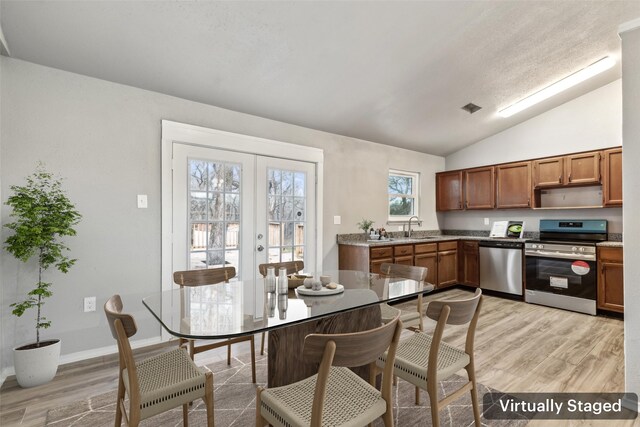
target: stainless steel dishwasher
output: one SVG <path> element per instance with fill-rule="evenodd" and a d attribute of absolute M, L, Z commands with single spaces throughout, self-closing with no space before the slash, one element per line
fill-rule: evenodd
<path fill-rule="evenodd" d="M 522 253 L 523 247 L 523 243 L 519 242 L 505 241 L 490 241 L 482 241 L 479 243 L 480 259 L 480 288 L 490 290 L 517 295 L 523 295 L 523 257 Z"/>

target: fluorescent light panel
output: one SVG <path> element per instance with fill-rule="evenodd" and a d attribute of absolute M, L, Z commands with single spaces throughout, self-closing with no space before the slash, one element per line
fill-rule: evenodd
<path fill-rule="evenodd" d="M 534 105 L 576 85 L 614 66 L 616 62 L 612 57 L 604 57 L 596 62 L 537 92 L 498 112 L 499 115 L 506 118 Z"/>

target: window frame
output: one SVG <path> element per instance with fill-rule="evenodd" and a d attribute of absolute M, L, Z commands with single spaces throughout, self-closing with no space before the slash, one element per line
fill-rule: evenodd
<path fill-rule="evenodd" d="M 412 216 L 419 216 L 420 192 L 419 193 L 420 181 L 420 173 L 395 169 L 389 169 L 387 177 L 387 218 L 389 223 L 398 222 L 407 222 Z M 414 213 L 409 215 L 391 215 L 391 197 L 403 197 L 412 198 L 414 202 Z M 389 178 L 392 176 L 398 176 L 412 178 L 412 194 L 405 194 L 389 193 Z"/>

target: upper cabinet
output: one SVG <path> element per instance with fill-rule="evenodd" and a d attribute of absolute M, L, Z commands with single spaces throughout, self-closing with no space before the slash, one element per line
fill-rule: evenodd
<path fill-rule="evenodd" d="M 552 187 L 557 186 L 562 184 L 564 180 L 564 157 L 554 157 L 556 158 L 551 158 L 535 160 L 532 162 L 533 168 L 533 183 L 535 188 Z"/>
<path fill-rule="evenodd" d="M 462 210 L 463 206 L 462 171 L 456 171 L 452 172 L 444 172 L 436 174 L 436 210 L 443 211 Z"/>
<path fill-rule="evenodd" d="M 622 148 L 615 148 L 617 149 L 604 150 L 603 155 L 603 206 L 622 206 Z"/>
<path fill-rule="evenodd" d="M 600 152 L 590 152 L 559 157 L 539 159 L 533 161 L 533 184 L 535 189 L 554 187 L 559 187 L 569 185 L 588 185 L 599 184 L 601 180 L 600 171 Z"/>
<path fill-rule="evenodd" d="M 496 208 L 526 208 L 531 207 L 531 193 L 532 189 L 531 182 L 531 162 L 520 162 L 496 166 Z"/>
<path fill-rule="evenodd" d="M 494 180 L 494 167 L 485 167 L 472 169 L 464 171 L 464 205 L 465 209 L 492 209 L 495 207 L 494 196 L 495 181 Z"/>
<path fill-rule="evenodd" d="M 599 184 L 601 180 L 600 171 L 600 151 L 596 152 L 592 152 L 570 155 L 565 157 L 565 169 L 566 179 L 565 184 L 570 185 L 580 185 Z"/>
<path fill-rule="evenodd" d="M 579 194 L 568 188 L 573 187 L 602 186 L 602 207 L 622 206 L 622 147 L 616 148 L 545 158 L 438 173 L 436 175 L 436 209 L 440 211 L 486 209 L 530 208 L 565 209 L 572 207 L 585 207 L 581 204 L 565 206 L 557 202 L 559 195 L 564 202 L 564 192 L 572 192 L 573 199 L 567 198 L 568 203 L 574 201 L 577 193 L 581 198 L 585 195 L 590 196 L 579 200 L 593 203 L 588 207 L 600 207 L 600 189 L 583 189 Z M 593 194 L 596 200 L 591 200 Z"/>

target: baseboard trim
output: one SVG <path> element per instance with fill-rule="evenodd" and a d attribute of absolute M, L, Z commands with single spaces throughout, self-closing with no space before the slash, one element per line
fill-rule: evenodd
<path fill-rule="evenodd" d="M 58 372 L 75 367 L 80 364 L 112 363 L 118 361 L 118 351 L 117 344 L 68 354 L 60 356 Z M 160 336 L 151 338 L 134 341 L 130 341 L 132 349 L 137 350 L 141 349 L 148 350 L 152 350 L 156 347 L 161 347 L 168 345 L 169 341 L 163 341 Z M 11 366 L 3 369 L 0 375 L 0 388 L 6 382 L 10 382 L 15 381 L 15 368 Z"/>

